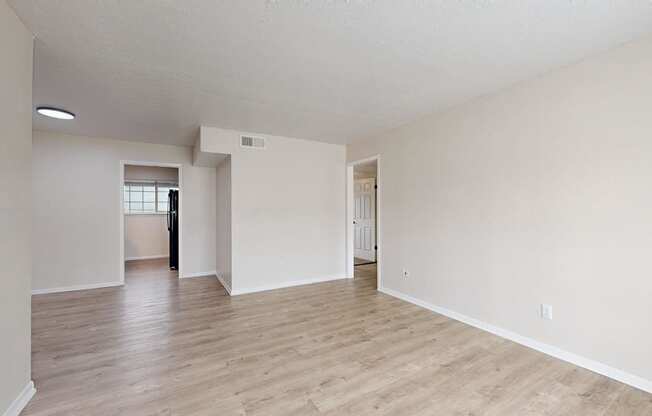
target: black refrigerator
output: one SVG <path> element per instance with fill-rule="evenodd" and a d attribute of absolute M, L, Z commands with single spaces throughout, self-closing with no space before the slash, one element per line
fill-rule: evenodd
<path fill-rule="evenodd" d="M 178 270 L 178 190 L 169 190 L 168 197 L 168 214 L 167 221 L 169 236 L 169 266 L 171 270 Z"/>

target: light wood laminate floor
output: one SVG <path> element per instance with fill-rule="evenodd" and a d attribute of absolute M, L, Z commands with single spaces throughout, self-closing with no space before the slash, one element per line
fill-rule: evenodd
<path fill-rule="evenodd" d="M 125 287 L 33 296 L 33 375 L 38 391 L 23 415 L 365 415 L 652 415 L 652 395 L 643 392 L 375 291 L 375 265 L 357 267 L 356 278 L 230 298 L 214 277 L 177 280 L 161 261 L 146 261 L 129 267 Z"/>

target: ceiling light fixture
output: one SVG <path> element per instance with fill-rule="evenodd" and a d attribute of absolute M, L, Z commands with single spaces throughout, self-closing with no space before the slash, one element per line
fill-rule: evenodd
<path fill-rule="evenodd" d="M 64 120 L 71 120 L 75 118 L 75 114 L 72 113 L 65 110 L 51 107 L 39 107 L 35 110 L 40 114 L 52 118 Z"/>

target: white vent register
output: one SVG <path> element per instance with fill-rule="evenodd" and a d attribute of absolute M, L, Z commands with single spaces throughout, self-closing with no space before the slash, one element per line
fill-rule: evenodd
<path fill-rule="evenodd" d="M 265 139 L 261 137 L 258 137 L 243 135 L 240 136 L 240 141 L 241 147 L 251 148 L 264 149 L 265 147 Z"/>

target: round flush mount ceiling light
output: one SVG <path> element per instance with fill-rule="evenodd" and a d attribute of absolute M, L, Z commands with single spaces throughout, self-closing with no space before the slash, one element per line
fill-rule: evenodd
<path fill-rule="evenodd" d="M 51 107 L 39 107 L 35 110 L 40 114 L 52 118 L 64 120 L 71 120 L 75 118 L 75 114 L 62 109 Z"/>

